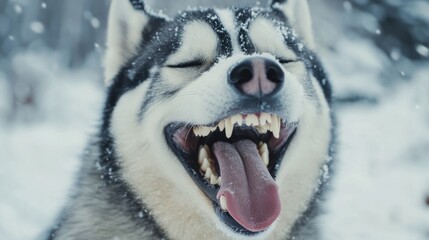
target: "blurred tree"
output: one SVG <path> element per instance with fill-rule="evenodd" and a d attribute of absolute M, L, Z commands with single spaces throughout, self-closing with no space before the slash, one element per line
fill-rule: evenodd
<path fill-rule="evenodd" d="M 410 60 L 428 60 L 429 53 L 428 49 L 429 43 L 429 1 L 425 0 L 339 0 L 343 4 L 345 8 L 350 10 L 355 9 L 352 14 L 354 17 L 354 29 L 355 31 L 373 39 L 376 45 L 386 53 L 393 61 L 397 61 L 403 56 Z"/>

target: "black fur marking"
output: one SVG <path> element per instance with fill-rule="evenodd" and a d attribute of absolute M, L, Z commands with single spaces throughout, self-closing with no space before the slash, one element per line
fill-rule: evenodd
<path fill-rule="evenodd" d="M 206 11 L 206 14 L 204 20 L 210 25 L 217 35 L 219 42 L 217 49 L 218 54 L 218 58 L 224 57 L 228 57 L 232 56 L 232 54 L 233 50 L 231 37 L 221 22 L 219 17 L 212 9 Z"/>
<path fill-rule="evenodd" d="M 236 27 L 238 30 L 238 40 L 240 47 L 241 51 L 242 51 L 246 54 L 251 54 L 255 53 L 255 48 L 249 37 L 248 32 L 248 28 L 253 19 L 251 10 L 238 8 L 234 10 L 235 17 L 236 21 Z"/>
<path fill-rule="evenodd" d="M 142 48 L 150 42 L 152 36 L 154 36 L 156 31 L 162 28 L 162 26 L 166 24 L 168 22 L 163 18 L 154 16 L 150 16 L 149 21 L 143 30 L 142 35 L 142 39 L 139 47 Z"/>
<path fill-rule="evenodd" d="M 312 71 L 313 75 L 316 79 L 322 88 L 325 97 L 328 103 L 328 104 L 332 106 L 332 87 L 327 75 L 320 60 L 319 59 L 316 54 L 315 54 L 311 51 L 307 50 L 308 52 L 309 57 L 310 67 L 312 67 Z"/>

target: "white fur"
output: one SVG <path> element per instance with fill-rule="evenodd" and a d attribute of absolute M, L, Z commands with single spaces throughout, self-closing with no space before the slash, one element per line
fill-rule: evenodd
<path fill-rule="evenodd" d="M 218 41 L 215 33 L 208 24 L 199 21 L 195 21 L 188 24 L 184 27 L 183 35 L 181 41 L 183 43 L 175 54 L 171 55 L 165 65 L 174 65 L 191 61 L 197 59 L 201 59 L 205 61 L 209 64 L 213 62 Z M 178 87 L 191 80 L 196 78 L 200 74 L 200 70 L 196 69 L 190 69 L 164 68 L 161 72 L 162 78 L 169 84 Z"/>
<path fill-rule="evenodd" d="M 115 76 L 126 61 L 136 52 L 138 45 L 141 41 L 142 31 L 150 18 L 142 11 L 138 11 L 133 8 L 129 1 L 125 0 L 112 0 L 110 10 L 108 23 L 107 44 L 107 48 L 105 60 L 105 83 L 107 86 L 111 84 Z"/>
<path fill-rule="evenodd" d="M 291 22 L 292 25 L 297 32 L 299 36 L 303 39 L 307 46 L 311 49 L 315 48 L 315 43 L 312 28 L 312 22 L 308 2 L 307 0 L 289 0 L 282 4 L 275 4 L 274 7 L 278 8 L 284 12 Z"/>
<path fill-rule="evenodd" d="M 249 35 L 256 48 L 257 52 L 267 52 L 272 54 L 280 58 L 291 60 L 296 60 L 297 58 L 296 54 L 290 49 L 286 46 L 284 42 L 283 37 L 278 27 L 274 26 L 272 22 L 264 18 L 259 18 L 252 23 L 249 28 Z"/>

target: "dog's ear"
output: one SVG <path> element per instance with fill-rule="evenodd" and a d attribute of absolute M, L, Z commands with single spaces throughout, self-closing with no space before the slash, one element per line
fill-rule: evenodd
<path fill-rule="evenodd" d="M 148 12 L 143 0 L 112 0 L 111 2 L 108 22 L 107 45 L 105 60 L 105 82 L 107 86 L 111 84 L 115 76 L 124 64 L 134 55 L 138 48 L 142 44 L 143 38 L 143 31 L 148 27 L 154 27 L 148 23 L 153 23 L 153 19 L 162 20 L 158 17 L 151 16 Z"/>
<path fill-rule="evenodd" d="M 308 4 L 307 0 L 271 0 L 269 5 L 273 8 L 281 10 L 287 17 L 294 28 L 298 34 L 304 41 L 310 49 L 314 49 L 315 45 L 312 28 L 312 21 Z"/>

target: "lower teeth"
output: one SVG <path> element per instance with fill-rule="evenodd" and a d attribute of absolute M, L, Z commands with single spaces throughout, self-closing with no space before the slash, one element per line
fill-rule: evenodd
<path fill-rule="evenodd" d="M 221 195 L 219 200 L 221 209 L 224 211 L 227 211 L 227 206 L 226 199 L 224 195 Z"/>
<path fill-rule="evenodd" d="M 205 179 L 211 184 L 213 185 L 217 185 L 221 186 L 221 178 L 217 172 L 216 171 L 214 165 L 214 161 L 212 160 L 210 148 L 206 145 L 202 146 L 200 146 L 199 151 L 198 158 L 198 162 L 200 166 L 200 170 Z M 258 150 L 261 158 L 265 165 L 266 166 L 268 166 L 269 162 L 269 152 L 268 147 L 266 143 L 260 142 L 258 146 Z"/>

